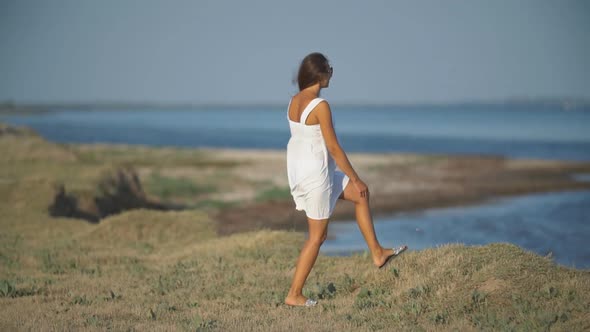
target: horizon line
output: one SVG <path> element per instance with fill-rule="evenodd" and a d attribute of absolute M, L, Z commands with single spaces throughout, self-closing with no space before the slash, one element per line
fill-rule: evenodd
<path fill-rule="evenodd" d="M 17 108 L 44 108 L 67 107 L 81 107 L 85 108 L 94 107 L 101 107 L 118 108 L 127 107 L 148 108 L 165 107 L 182 108 L 227 107 L 272 107 L 281 106 L 287 103 L 281 102 L 262 101 L 238 102 L 215 102 L 177 101 L 134 101 L 130 100 L 124 101 L 105 100 L 101 101 L 16 101 L 9 99 L 4 100 L 0 100 L 0 107 Z M 346 101 L 342 102 L 330 102 L 334 105 L 341 106 L 385 107 L 398 106 L 410 107 L 413 106 L 443 106 L 466 105 L 513 104 L 559 104 L 565 107 L 581 107 L 590 106 L 590 98 L 584 97 L 512 97 L 508 98 L 486 99 L 469 99 L 450 101 L 415 101 L 397 102 L 393 101 L 379 102 Z"/>

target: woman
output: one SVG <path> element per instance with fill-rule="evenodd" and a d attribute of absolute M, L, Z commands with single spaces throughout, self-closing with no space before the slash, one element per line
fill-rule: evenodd
<path fill-rule="evenodd" d="M 315 306 L 317 301 L 305 298 L 302 293 L 302 289 L 309 273 L 315 262 L 321 245 L 327 237 L 328 220 L 338 198 L 353 202 L 355 206 L 357 223 L 371 253 L 374 266 L 381 268 L 391 259 L 405 250 L 407 246 L 390 249 L 383 248 L 377 240 L 369 207 L 369 191 L 367 186 L 358 176 L 338 142 L 333 126 L 330 106 L 325 100 L 318 98 L 321 89 L 328 87 L 333 71 L 326 57 L 319 53 L 313 53 L 306 56 L 301 63 L 297 78 L 300 91 L 291 99 L 288 109 L 288 119 L 291 133 L 291 137 L 287 146 L 287 164 L 289 185 L 297 210 L 304 210 L 308 220 L 308 237 L 298 259 L 291 287 L 285 301 L 288 306 Z"/>

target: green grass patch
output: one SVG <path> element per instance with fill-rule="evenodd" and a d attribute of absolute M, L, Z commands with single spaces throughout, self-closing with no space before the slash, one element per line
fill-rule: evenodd
<path fill-rule="evenodd" d="M 0 297 L 16 298 L 26 296 L 32 296 L 41 293 L 42 289 L 34 285 L 30 287 L 16 287 L 14 282 L 10 280 L 2 279 L 0 282 Z"/>
<path fill-rule="evenodd" d="M 147 180 L 145 184 L 145 189 L 147 192 L 165 200 L 175 197 L 190 197 L 215 192 L 217 188 L 213 185 L 207 184 L 197 184 L 193 182 L 193 180 L 183 177 L 179 178 L 163 176 L 158 173 L 153 173 Z"/>
<path fill-rule="evenodd" d="M 289 187 L 279 187 L 275 186 L 258 193 L 255 199 L 257 202 L 272 201 L 281 201 L 288 200 L 292 198 Z"/>

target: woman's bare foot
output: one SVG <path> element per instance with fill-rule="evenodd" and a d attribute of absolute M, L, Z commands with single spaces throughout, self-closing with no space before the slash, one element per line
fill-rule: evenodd
<path fill-rule="evenodd" d="M 381 248 L 381 252 L 374 256 L 373 257 L 373 261 L 375 266 L 379 267 L 383 265 L 392 254 L 393 256 L 393 249 L 389 249 Z"/>
<path fill-rule="evenodd" d="M 378 255 L 373 256 L 373 260 L 375 265 L 380 268 L 384 266 L 390 258 L 391 259 L 393 255 L 398 255 L 402 252 L 407 249 L 407 245 L 404 245 L 396 249 L 389 249 L 381 248 L 381 253 L 376 254 Z"/>
<path fill-rule="evenodd" d="M 309 299 L 302 295 L 290 296 L 288 295 L 285 299 L 285 304 L 292 306 L 309 306 Z"/>

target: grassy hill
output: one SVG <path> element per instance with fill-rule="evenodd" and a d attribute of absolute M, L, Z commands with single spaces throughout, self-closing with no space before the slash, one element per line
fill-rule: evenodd
<path fill-rule="evenodd" d="M 320 257 L 308 280 L 305 293 L 321 300 L 316 308 L 290 308 L 282 304 L 290 283 L 296 258 L 306 235 L 297 232 L 261 230 L 220 237 L 206 207 L 194 206 L 181 210 L 164 211 L 137 209 L 107 216 L 96 223 L 70 218 L 49 216 L 48 209 L 54 198 L 56 183 L 65 183 L 68 190 L 75 193 L 92 193 L 100 175 L 122 159 L 137 166 L 162 163 L 207 164 L 221 169 L 238 165 L 216 164 L 205 152 L 146 148 L 125 151 L 125 147 L 90 153 L 78 147 L 50 143 L 30 133 L 0 135 L 0 312 L 0 330 L 107 330 L 271 330 L 275 331 L 394 330 L 534 330 L 584 331 L 590 329 L 590 272 L 559 266 L 550 260 L 513 245 L 500 243 L 483 246 L 450 245 L 419 251 L 410 251 L 395 259 L 384 271 L 376 269 L 365 255 L 346 257 Z M 219 188 L 224 185 L 213 182 L 207 185 Z M 146 191 L 159 189 L 146 186 Z"/>

